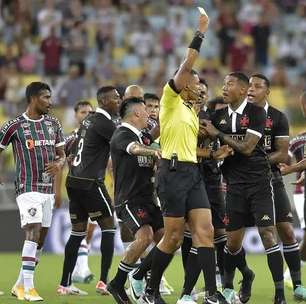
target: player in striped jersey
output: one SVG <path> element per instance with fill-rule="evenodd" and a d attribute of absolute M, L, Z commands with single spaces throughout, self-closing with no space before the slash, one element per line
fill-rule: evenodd
<path fill-rule="evenodd" d="M 4 124 L 0 130 L 0 153 L 11 143 L 13 146 L 13 152 L 16 164 L 16 178 L 15 183 L 16 187 L 17 203 L 20 212 L 21 224 L 26 234 L 22 252 L 22 265 L 18 280 L 12 290 L 12 294 L 20 300 L 35 301 L 40 301 L 44 300 L 38 294 L 34 287 L 33 281 L 35 266 L 38 260 L 38 256 L 41 250 L 46 232 L 51 223 L 53 205 L 54 205 L 53 177 L 60 171 L 65 161 L 64 147 L 64 142 L 61 125 L 57 119 L 51 116 L 47 115 L 51 106 L 51 92 L 50 88 L 47 84 L 40 82 L 32 82 L 26 89 L 26 97 L 28 105 L 26 112 L 12 120 Z"/>

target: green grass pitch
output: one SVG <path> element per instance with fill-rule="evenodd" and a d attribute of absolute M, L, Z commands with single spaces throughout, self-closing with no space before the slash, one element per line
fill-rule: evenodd
<path fill-rule="evenodd" d="M 35 275 L 35 285 L 40 294 L 45 300 L 41 303 L 56 304 L 93 304 L 97 303 L 106 304 L 115 304 L 114 300 L 110 297 L 100 296 L 95 293 L 95 282 L 88 285 L 77 285 L 90 293 L 84 297 L 71 296 L 63 297 L 57 296 L 55 291 L 60 279 L 63 261 L 63 256 L 51 255 L 43 255 Z M 252 298 L 249 303 L 254 304 L 267 304 L 272 303 L 273 286 L 270 274 L 266 262 L 266 257 L 263 255 L 252 255 L 247 257 L 251 268 L 256 272 L 256 276 L 254 285 Z M 18 303 L 18 301 L 10 295 L 10 290 L 16 279 L 20 265 L 20 254 L 0 254 L 0 290 L 4 291 L 5 295 L 0 297 L 0 303 L 3 304 Z M 176 256 L 167 270 L 166 277 L 170 284 L 174 287 L 175 291 L 173 295 L 164 297 L 167 303 L 171 304 L 176 302 L 180 292 L 183 282 L 183 275 L 180 255 Z M 100 260 L 99 256 L 90 256 L 89 260 L 90 266 L 97 278 L 99 274 Z M 120 258 L 115 256 L 111 273 L 112 278 Z M 286 289 L 287 299 L 287 303 L 294 303 L 291 291 Z M 306 269 L 303 273 L 304 282 L 306 279 Z M 202 287 L 202 280 L 198 283 L 198 287 Z M 202 304 L 202 299 L 197 302 Z M 238 283 L 234 286 L 238 289 Z M 239 280 L 239 274 L 237 280 Z"/>

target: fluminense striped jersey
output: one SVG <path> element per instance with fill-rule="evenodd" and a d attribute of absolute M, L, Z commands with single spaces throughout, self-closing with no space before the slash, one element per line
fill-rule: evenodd
<path fill-rule="evenodd" d="M 42 116 L 40 120 L 30 120 L 24 112 L 23 114 L 9 121 L 2 126 L 0 130 L 0 148 L 5 149 L 11 143 L 13 147 L 13 152 L 16 165 L 16 178 L 15 183 L 17 195 L 27 192 L 39 192 L 48 194 L 53 193 L 53 180 L 49 175 L 44 172 L 46 164 L 55 160 L 56 154 L 56 147 L 64 145 L 64 140 L 61 126 L 58 120 L 52 116 L 46 115 Z"/>

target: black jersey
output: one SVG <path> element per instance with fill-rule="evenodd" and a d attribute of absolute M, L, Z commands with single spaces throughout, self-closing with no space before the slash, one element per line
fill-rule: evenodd
<path fill-rule="evenodd" d="M 284 113 L 271 106 L 266 103 L 265 110 L 267 114 L 265 125 L 264 134 L 264 147 L 267 154 L 269 154 L 276 151 L 275 142 L 277 138 L 289 138 L 289 126 L 288 121 Z M 280 172 L 276 164 L 272 164 L 271 167 L 272 172 Z"/>
<path fill-rule="evenodd" d="M 263 146 L 264 140 L 263 136 L 266 119 L 266 115 L 265 110 L 245 100 L 236 111 L 232 111 L 229 106 L 223 109 L 217 110 L 211 118 L 212 122 L 216 128 L 225 134 L 229 135 L 234 139 L 241 142 L 244 138 L 247 131 L 261 138 L 260 139 L 250 156 L 245 155 L 236 151 L 233 156 L 226 157 L 223 164 L 221 167 L 224 178 L 228 184 L 236 184 L 255 183 L 261 180 L 263 176 L 270 176 L 271 172 L 269 163 Z"/>
<path fill-rule="evenodd" d="M 152 198 L 153 194 L 153 185 L 152 181 L 154 162 L 154 158 L 150 156 L 137 156 L 129 154 L 128 151 L 131 144 L 135 142 L 143 143 L 141 136 L 141 132 L 129 124 L 123 123 L 115 132 L 111 140 L 111 155 L 113 168 L 115 197 L 115 205 L 119 206 L 130 201 L 143 199 L 144 202 L 146 197 Z M 147 201 L 152 202 L 152 199 Z"/>
<path fill-rule="evenodd" d="M 88 115 L 82 122 L 78 131 L 76 140 L 74 145 L 74 151 L 71 152 L 75 155 L 71 165 L 67 181 L 69 182 L 66 184 L 71 186 L 71 177 L 74 181 L 73 182 L 74 186 L 76 178 L 80 182 L 86 180 L 92 181 L 99 180 L 103 181 L 105 176 L 105 172 L 110 153 L 110 140 L 116 128 L 108 113 L 100 108 L 97 108 L 96 112 Z"/>
<path fill-rule="evenodd" d="M 199 166 L 201 174 L 206 185 L 207 184 L 215 184 L 215 183 L 219 185 L 221 181 L 221 171 L 219 166 L 219 162 L 215 160 L 210 160 L 202 158 L 201 157 L 198 161 Z M 208 147 L 215 151 L 219 148 L 220 145 L 218 140 L 210 141 L 209 139 L 205 139 L 201 140 L 201 138 L 198 142 L 198 146 L 201 148 L 206 147 Z M 203 119 L 210 120 L 214 112 L 208 109 L 204 110 L 201 110 L 198 115 L 200 120 Z"/>

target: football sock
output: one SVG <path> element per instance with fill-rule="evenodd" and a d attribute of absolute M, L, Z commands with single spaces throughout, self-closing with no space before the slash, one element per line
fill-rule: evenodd
<path fill-rule="evenodd" d="M 192 242 L 191 233 L 189 231 L 185 231 L 184 233 L 184 237 L 183 242 L 181 246 L 181 249 L 182 261 L 184 269 L 186 268 L 186 265 L 189 253 L 192 246 Z"/>
<path fill-rule="evenodd" d="M 284 291 L 283 270 L 283 260 L 280 249 L 278 243 L 270 248 L 266 249 L 267 258 L 269 267 L 271 272 L 275 287 L 275 296 L 283 298 L 284 296 Z"/>
<path fill-rule="evenodd" d="M 116 231 L 115 228 L 113 229 L 102 230 L 101 242 L 100 247 L 102 261 L 101 259 L 101 265 L 100 280 L 106 283 L 107 283 L 108 273 L 111 266 L 114 250 L 114 236 Z"/>
<path fill-rule="evenodd" d="M 151 278 L 148 285 L 146 290 L 149 294 L 158 293 L 159 291 L 159 287 L 162 276 L 165 270 L 171 261 L 173 257 L 173 254 L 169 254 L 162 251 L 157 247 L 156 248 L 153 257 L 151 271 Z"/>
<path fill-rule="evenodd" d="M 23 281 L 25 293 L 29 291 L 29 289 L 34 288 L 34 283 L 33 281 L 34 277 L 35 263 L 36 259 L 37 243 L 30 241 L 26 240 L 23 247 L 22 254 L 22 263 Z"/>
<path fill-rule="evenodd" d="M 215 252 L 213 247 L 197 247 L 198 264 L 203 272 L 204 276 L 205 285 L 205 289 L 208 293 L 210 295 L 214 294 L 216 291 L 216 267 L 215 256 Z"/>
<path fill-rule="evenodd" d="M 126 281 L 128 273 L 134 269 L 133 265 L 131 265 L 127 264 L 122 261 L 121 261 L 118 267 L 117 272 L 113 280 L 112 281 L 116 286 L 120 288 L 124 288 L 124 285 Z"/>
<path fill-rule="evenodd" d="M 185 269 L 185 274 L 183 290 L 181 297 L 184 295 L 190 295 L 194 286 L 195 286 L 201 272 L 201 268 L 199 267 L 197 253 L 197 249 L 194 247 L 192 247 L 188 256 L 187 263 Z"/>
<path fill-rule="evenodd" d="M 284 257 L 290 271 L 292 281 L 294 290 L 299 285 L 301 285 L 301 265 L 299 247 L 299 245 L 296 241 L 296 243 L 288 245 L 283 244 L 283 251 Z"/>
<path fill-rule="evenodd" d="M 63 270 L 62 277 L 60 285 L 66 287 L 71 285 L 71 276 L 77 260 L 79 247 L 83 239 L 86 235 L 86 231 L 84 232 L 78 232 L 72 231 L 69 239 L 65 247 L 65 254 Z"/>

